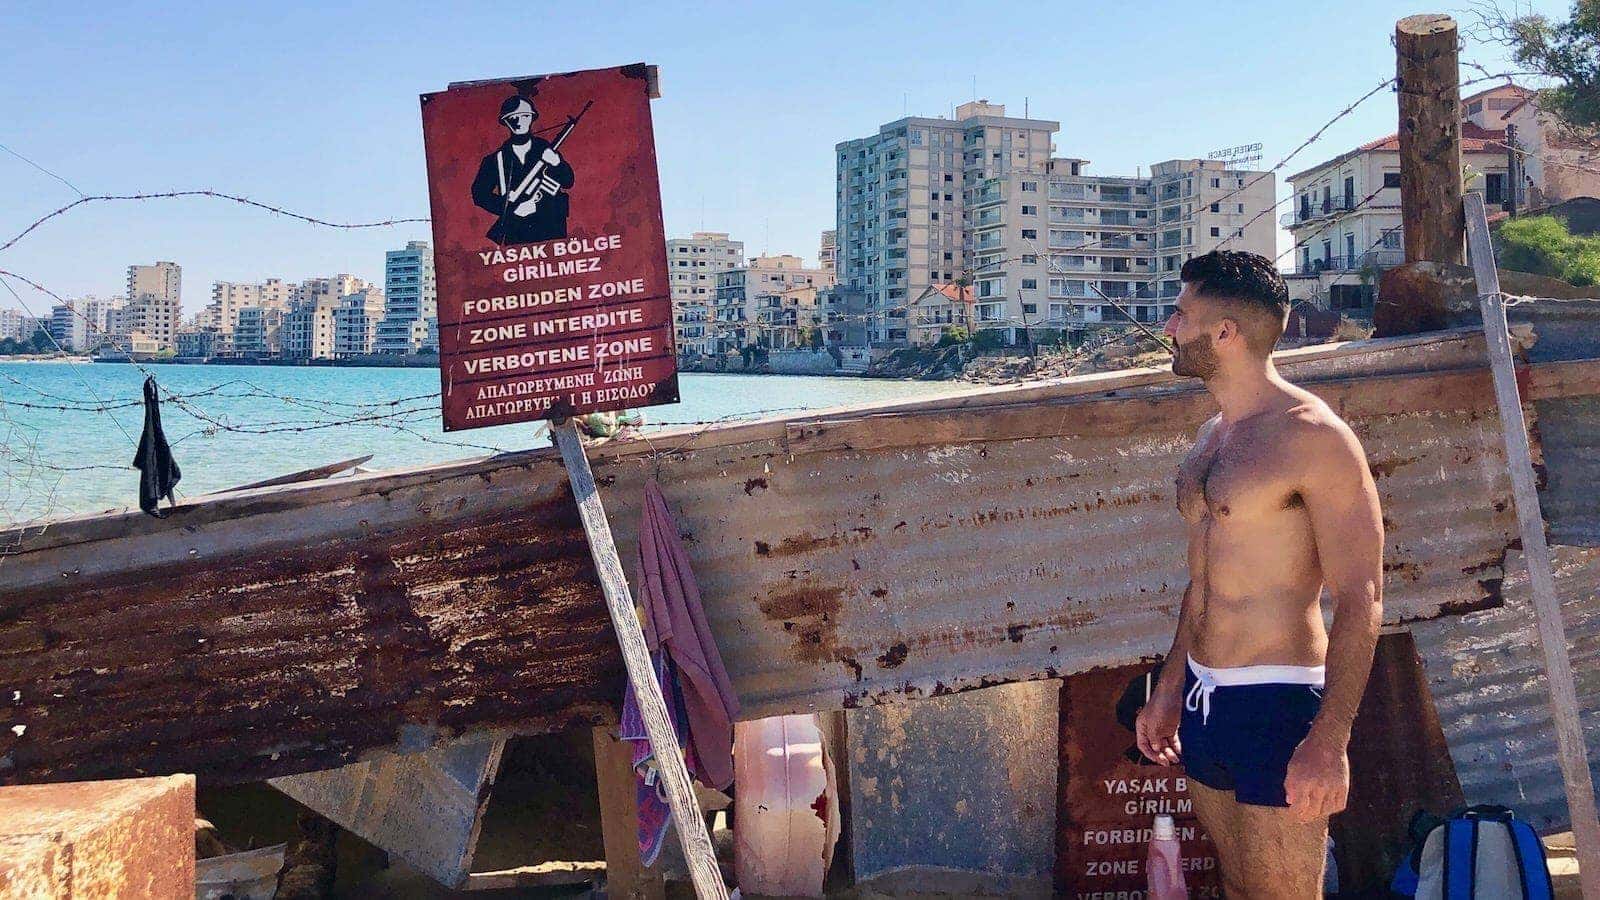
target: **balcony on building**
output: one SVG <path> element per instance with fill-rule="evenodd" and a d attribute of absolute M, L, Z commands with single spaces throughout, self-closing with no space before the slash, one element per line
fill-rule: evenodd
<path fill-rule="evenodd" d="M 1284 227 L 1292 227 L 1354 209 L 1360 200 L 1352 194 L 1331 194 L 1323 199 L 1312 199 L 1303 195 L 1297 198 L 1297 206 L 1294 212 L 1286 214 L 1280 218 L 1280 224 Z"/>
<path fill-rule="evenodd" d="M 1310 269 L 1311 273 L 1330 272 L 1341 273 L 1367 270 L 1380 271 L 1402 265 L 1404 261 L 1404 249 L 1377 249 L 1349 256 L 1318 257 L 1310 259 Z"/>

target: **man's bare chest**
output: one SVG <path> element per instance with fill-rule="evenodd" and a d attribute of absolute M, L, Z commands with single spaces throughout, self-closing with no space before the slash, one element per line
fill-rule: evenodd
<path fill-rule="evenodd" d="M 1197 444 L 1181 463 L 1175 480 L 1178 509 L 1187 521 L 1194 524 L 1208 517 L 1218 520 L 1260 516 L 1296 507 L 1299 503 L 1298 485 L 1302 480 L 1292 453 L 1287 446 L 1267 429 L 1253 428 L 1229 435 L 1211 435 Z"/>

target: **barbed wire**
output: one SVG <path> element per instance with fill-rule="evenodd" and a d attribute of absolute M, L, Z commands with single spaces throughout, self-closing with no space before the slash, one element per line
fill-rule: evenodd
<path fill-rule="evenodd" d="M 226 200 L 323 227 L 348 230 L 387 227 L 404 224 L 428 223 L 432 220 L 426 217 L 394 218 L 368 222 L 342 223 L 308 215 L 246 197 L 207 189 L 171 191 L 115 195 L 109 194 L 84 196 L 42 216 L 0 246 L 0 253 L 8 250 L 45 223 L 85 204 L 110 201 L 139 201 L 199 197 Z"/>

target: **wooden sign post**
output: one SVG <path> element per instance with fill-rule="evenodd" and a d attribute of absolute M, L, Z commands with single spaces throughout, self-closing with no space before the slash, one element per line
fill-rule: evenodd
<path fill-rule="evenodd" d="M 613 68 L 457 84 L 420 98 L 435 243 L 443 421 L 446 432 L 548 418 L 564 461 L 631 685 L 636 694 L 697 894 L 701 899 L 727 897 L 685 763 L 573 416 L 676 402 L 678 397 L 671 301 L 649 101 L 660 94 L 655 68 L 641 63 Z"/>
<path fill-rule="evenodd" d="M 1585 897 L 1600 898 L 1600 828 L 1562 615 L 1555 591 L 1550 551 L 1547 543 L 1511 349 L 1507 323 L 1482 194 L 1470 193 L 1464 198 L 1465 222 L 1479 297 L 1496 398 L 1503 429 L 1509 472 L 1544 663 L 1551 711 L 1579 865 L 1581 889 Z"/>
<path fill-rule="evenodd" d="M 683 752 L 672 724 L 662 689 L 656 678 L 628 584 L 576 426 L 570 421 L 552 424 L 552 433 L 565 465 L 627 671 L 650 740 L 697 897 L 724 900 L 728 897 L 695 796 Z"/>

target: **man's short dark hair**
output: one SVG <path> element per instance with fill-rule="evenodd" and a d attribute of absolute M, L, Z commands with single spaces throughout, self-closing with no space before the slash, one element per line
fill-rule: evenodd
<path fill-rule="evenodd" d="M 1243 251 L 1215 250 L 1185 261 L 1180 272 L 1181 281 L 1193 285 L 1196 294 L 1219 303 L 1240 314 L 1239 322 L 1250 346 L 1261 353 L 1270 353 L 1283 333 L 1289 309 L 1287 286 L 1272 261 L 1258 254 Z"/>

